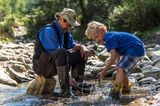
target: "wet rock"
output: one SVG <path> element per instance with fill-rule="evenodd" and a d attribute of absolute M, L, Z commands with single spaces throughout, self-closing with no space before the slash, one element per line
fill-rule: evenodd
<path fill-rule="evenodd" d="M 152 58 L 152 51 L 155 49 L 151 48 L 148 48 L 147 51 L 147 55 L 151 60 Z"/>
<path fill-rule="evenodd" d="M 160 97 L 159 99 L 160 95 L 160 92 L 154 96 L 151 97 L 146 100 L 146 102 L 149 106 L 153 105 L 151 106 L 160 106 Z"/>
<path fill-rule="evenodd" d="M 154 59 L 160 58 L 160 50 L 158 51 L 152 51 L 151 54 L 151 60 L 156 60 Z"/>
<path fill-rule="evenodd" d="M 152 77 L 156 79 L 159 79 L 160 73 L 160 68 L 149 65 L 147 65 L 147 66 L 142 68 L 143 74 L 147 77 Z"/>
<path fill-rule="evenodd" d="M 16 72 L 26 72 L 26 68 L 22 65 L 18 64 L 14 64 L 11 66 L 13 70 L 16 70 Z"/>
<path fill-rule="evenodd" d="M 28 58 L 26 58 L 24 59 L 25 63 L 29 64 L 32 63 L 32 59 Z"/>
<path fill-rule="evenodd" d="M 101 61 L 95 60 L 88 60 L 87 63 L 87 65 L 90 65 L 96 67 L 103 67 L 104 65 L 105 64 Z"/>
<path fill-rule="evenodd" d="M 156 67 L 160 68 L 160 58 L 159 58 L 155 60 L 154 60 L 152 65 Z"/>
<path fill-rule="evenodd" d="M 0 83 L 7 85 L 13 86 L 17 86 L 18 85 L 17 82 L 10 78 L 7 74 L 5 69 L 0 67 L 0 75 L 1 75 L 0 79 Z"/>
<path fill-rule="evenodd" d="M 30 84 L 27 90 L 26 94 L 37 95 L 43 94 L 52 93 L 54 89 L 56 84 L 56 80 L 53 78 L 45 78 L 41 76 L 37 76 L 35 80 Z"/>
<path fill-rule="evenodd" d="M 150 105 L 146 103 L 147 101 L 147 100 L 143 98 L 139 98 L 139 99 L 133 101 L 128 104 L 128 106 L 148 106 Z"/>
<path fill-rule="evenodd" d="M 139 62 L 139 66 L 142 68 L 148 65 L 152 65 L 154 63 L 152 61 L 144 60 L 143 60 Z"/>
<path fill-rule="evenodd" d="M 138 66 L 137 65 L 131 69 L 131 73 L 141 73 L 142 71 L 142 69 Z"/>
<path fill-rule="evenodd" d="M 0 61 L 4 61 L 9 60 L 9 57 L 5 55 L 0 54 Z"/>
<path fill-rule="evenodd" d="M 89 57 L 97 55 L 95 50 L 93 49 L 89 49 L 88 51 L 90 52 L 88 53 L 89 55 L 88 54 Z"/>
<path fill-rule="evenodd" d="M 160 86 L 160 79 L 158 79 L 158 83 Z"/>
<path fill-rule="evenodd" d="M 157 83 L 158 84 L 156 79 L 155 79 L 152 77 L 146 77 L 148 78 L 144 78 L 138 81 L 138 84 L 142 86 L 147 84 L 148 85 L 155 83 Z"/>
<path fill-rule="evenodd" d="M 156 51 L 160 50 L 160 45 L 155 45 L 154 50 Z"/>
<path fill-rule="evenodd" d="M 152 62 L 148 56 L 149 55 L 145 55 L 143 58 L 143 60 Z"/>
<path fill-rule="evenodd" d="M 7 70 L 7 72 L 11 78 L 15 80 L 15 81 L 19 83 L 24 82 L 26 82 L 31 80 L 33 79 L 26 76 L 27 72 L 16 72 L 16 70 L 14 70 L 10 67 L 8 65 L 6 72 Z"/>
<path fill-rule="evenodd" d="M 143 73 L 132 73 L 129 75 L 133 77 L 137 80 L 139 80 L 145 77 Z"/>
<path fill-rule="evenodd" d="M 98 54 L 98 58 L 102 61 L 105 61 L 110 55 L 105 48 L 101 53 Z"/>
<path fill-rule="evenodd" d="M 85 69 L 85 71 L 86 69 L 85 74 L 86 79 L 87 77 L 90 78 L 88 77 L 92 78 L 91 77 L 94 78 L 95 78 L 97 74 L 102 68 L 102 67 L 91 66 L 87 65 Z"/>
<path fill-rule="evenodd" d="M 160 58 L 156 58 L 158 59 L 155 59 L 151 65 L 154 66 L 159 63 L 160 65 Z"/>

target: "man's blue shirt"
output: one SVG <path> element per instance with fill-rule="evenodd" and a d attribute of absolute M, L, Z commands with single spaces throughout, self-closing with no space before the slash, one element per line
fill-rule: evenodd
<path fill-rule="evenodd" d="M 139 56 L 143 56 L 145 54 L 145 50 L 143 42 L 137 37 L 136 36 L 129 33 L 124 32 L 120 32 L 112 31 L 111 32 L 107 32 L 105 36 L 105 47 L 106 47 L 108 52 L 110 52 L 110 50 L 114 48 L 120 55 L 124 55 Z"/>
<path fill-rule="evenodd" d="M 39 33 L 39 38 L 43 46 L 47 52 L 52 52 L 57 49 L 65 47 L 64 46 L 64 34 L 61 28 L 57 22 L 56 20 L 52 22 L 56 23 L 55 24 L 58 30 L 60 37 L 60 39 L 59 39 L 57 34 L 56 33 L 55 28 L 54 30 L 52 26 L 48 26 L 41 29 Z M 67 45 L 67 47 L 68 49 L 74 47 L 75 43 L 72 36 L 71 32 L 68 32 Z"/>

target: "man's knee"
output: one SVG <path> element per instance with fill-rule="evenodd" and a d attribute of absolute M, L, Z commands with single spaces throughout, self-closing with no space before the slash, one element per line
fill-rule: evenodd
<path fill-rule="evenodd" d="M 68 54 L 68 51 L 66 49 L 62 48 L 60 49 L 58 49 L 54 51 L 54 54 L 57 55 L 64 55 Z"/>
<path fill-rule="evenodd" d="M 52 53 L 52 58 L 54 59 L 56 66 L 64 66 L 68 64 L 68 61 L 67 63 L 69 54 L 68 51 L 66 49 L 60 48 L 62 49 L 57 49 L 54 53 L 53 55 Z"/>

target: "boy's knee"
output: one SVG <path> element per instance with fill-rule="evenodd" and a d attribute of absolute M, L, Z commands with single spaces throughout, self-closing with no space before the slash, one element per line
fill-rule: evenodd
<path fill-rule="evenodd" d="M 117 73 L 124 73 L 123 69 L 121 67 L 117 67 L 115 68 L 116 72 Z"/>

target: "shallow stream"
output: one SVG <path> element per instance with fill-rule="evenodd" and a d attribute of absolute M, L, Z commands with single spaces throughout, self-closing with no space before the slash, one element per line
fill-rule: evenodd
<path fill-rule="evenodd" d="M 133 101 L 136 99 L 143 97 L 147 97 L 151 93 L 150 91 L 150 87 L 138 87 L 136 84 L 132 86 L 131 93 L 131 94 L 126 95 L 122 95 L 120 100 L 112 100 L 109 96 L 108 97 L 111 85 L 111 83 L 110 82 L 106 80 L 107 81 L 103 81 L 100 85 L 93 81 L 90 82 L 96 84 L 96 88 L 95 92 L 88 94 L 87 95 L 83 93 L 79 94 L 82 95 L 72 99 L 64 98 L 58 98 L 52 95 L 53 94 L 40 96 L 34 95 L 26 95 L 25 93 L 27 88 L 30 83 L 29 82 L 27 83 L 20 84 L 19 87 L 11 87 L 6 85 L 2 85 L 0 84 L 1 87 L 0 92 L 0 105 L 9 106 L 50 106 L 55 106 L 55 105 L 59 106 L 63 105 L 76 106 L 97 106 L 122 105 L 128 105 Z M 131 105 L 138 106 L 140 106 L 139 105 L 135 103 Z M 59 90 L 57 89 L 56 89 L 57 91 Z"/>

